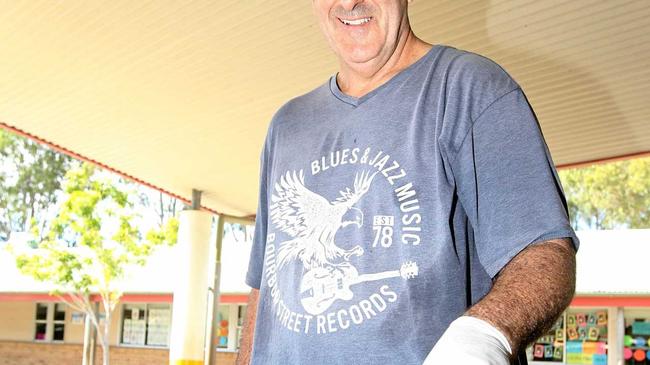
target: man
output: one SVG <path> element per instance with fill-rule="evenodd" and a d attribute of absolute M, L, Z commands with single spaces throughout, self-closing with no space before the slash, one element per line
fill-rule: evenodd
<path fill-rule="evenodd" d="M 272 119 L 261 159 L 260 198 L 247 284 L 253 287 L 238 364 L 491 364 L 526 363 L 522 355 L 525 346 L 552 323 L 570 302 L 574 290 L 576 237 L 569 224 L 560 184 L 534 114 L 518 84 L 496 63 L 475 54 L 440 45 L 432 46 L 417 38 L 410 28 L 406 0 L 313 0 L 313 8 L 327 41 L 339 60 L 340 71 L 320 87 L 285 104 Z"/>

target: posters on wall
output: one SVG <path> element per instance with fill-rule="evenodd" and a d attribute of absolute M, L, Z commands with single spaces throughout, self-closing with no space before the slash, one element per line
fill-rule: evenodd
<path fill-rule="evenodd" d="M 148 322 L 149 324 L 148 329 L 147 344 L 157 346 L 166 346 L 168 342 L 171 320 L 171 310 L 168 308 L 149 308 Z"/>
<path fill-rule="evenodd" d="M 646 318 L 634 318 L 632 323 L 626 326 L 623 342 L 624 342 L 624 350 L 623 355 L 626 365 L 643 365 L 650 364 L 650 321 Z"/>
<path fill-rule="evenodd" d="M 532 350 L 532 360 L 539 362 L 563 362 L 565 336 L 564 335 L 564 318 L 561 316 L 551 329 L 543 336 L 537 339 L 533 345 Z"/>
<path fill-rule="evenodd" d="M 145 343 L 146 324 L 144 320 L 125 319 L 123 325 L 123 343 L 127 344 L 138 345 L 144 345 Z"/>
<path fill-rule="evenodd" d="M 131 306 L 126 306 L 124 312 L 122 334 L 122 341 L 124 344 L 137 345 L 145 345 L 146 327 L 146 323 L 144 313 L 139 307 Z"/>
<path fill-rule="evenodd" d="M 567 325 L 566 332 L 567 336 L 566 351 L 566 360 L 567 364 L 597 365 L 607 365 L 607 311 L 592 311 L 590 312 L 580 312 L 567 314 Z"/>
<path fill-rule="evenodd" d="M 168 305 L 150 304 L 152 305 L 125 305 L 122 320 L 122 343 L 128 345 L 145 346 L 168 346 L 171 323 L 171 307 Z"/>

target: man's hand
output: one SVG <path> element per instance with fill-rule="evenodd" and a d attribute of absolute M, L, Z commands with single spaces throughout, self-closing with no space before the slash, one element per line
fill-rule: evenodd
<path fill-rule="evenodd" d="M 548 330 L 572 299 L 575 288 L 575 251 L 571 242 L 567 239 L 559 239 L 534 244 L 523 250 L 506 265 L 496 277 L 492 289 L 484 298 L 468 310 L 465 315 L 452 323 L 426 359 L 424 365 L 459 363 L 470 365 L 500 365 L 510 363 L 519 350 Z"/>
<path fill-rule="evenodd" d="M 252 289 L 249 295 L 249 297 L 245 320 L 242 334 L 238 356 L 236 361 L 236 365 L 249 365 L 254 335 L 257 308 L 259 297 L 259 289 Z"/>
<path fill-rule="evenodd" d="M 453 321 L 424 361 L 423 365 L 467 364 L 472 365 L 509 365 L 512 353 L 509 343 L 503 334 L 486 322 L 477 318 L 467 316 L 463 316 Z"/>

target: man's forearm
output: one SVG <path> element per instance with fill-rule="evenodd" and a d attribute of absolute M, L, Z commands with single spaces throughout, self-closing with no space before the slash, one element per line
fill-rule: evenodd
<path fill-rule="evenodd" d="M 515 355 L 521 347 L 525 346 L 551 327 L 556 319 L 568 305 L 573 296 L 575 288 L 575 251 L 569 239 L 547 241 L 532 245 L 523 250 L 504 267 L 495 279 L 493 287 L 484 298 L 468 310 L 466 314 L 486 321 L 501 331 L 508 339 Z"/>
<path fill-rule="evenodd" d="M 250 357 L 252 349 L 255 327 L 256 316 L 259 293 L 259 289 L 252 289 L 249 295 L 247 310 L 240 345 L 238 356 L 236 361 L 236 365 L 246 365 L 250 364 Z"/>

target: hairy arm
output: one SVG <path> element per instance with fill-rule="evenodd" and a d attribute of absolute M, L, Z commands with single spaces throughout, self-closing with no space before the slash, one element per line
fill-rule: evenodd
<path fill-rule="evenodd" d="M 250 364 L 250 358 L 252 350 L 253 338 L 254 336 L 257 308 L 259 296 L 259 289 L 252 289 L 249 295 L 248 303 L 245 320 L 238 356 L 236 361 L 236 365 L 246 365 Z"/>
<path fill-rule="evenodd" d="M 492 289 L 484 298 L 469 309 L 466 314 L 486 321 L 501 331 L 508 338 L 515 357 L 519 350 L 548 330 L 571 301 L 575 288 L 575 251 L 569 239 L 559 239 L 541 242 L 530 246 L 523 250 L 508 263 L 495 278 Z"/>

